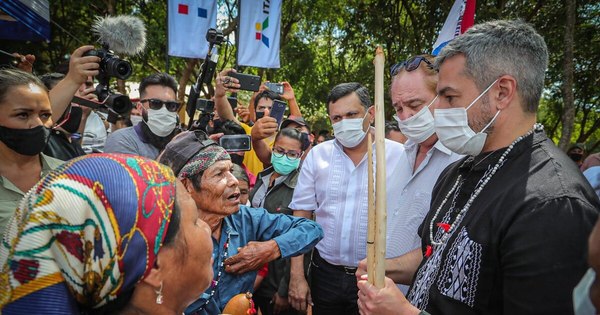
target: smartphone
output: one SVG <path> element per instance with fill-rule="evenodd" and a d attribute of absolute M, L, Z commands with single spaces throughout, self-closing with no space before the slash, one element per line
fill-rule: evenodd
<path fill-rule="evenodd" d="M 242 90 L 253 91 L 258 91 L 260 86 L 260 77 L 258 76 L 248 74 L 232 72 L 228 72 L 228 76 L 235 78 L 239 80 L 240 88 L 238 88 Z"/>
<path fill-rule="evenodd" d="M 284 92 L 283 84 L 280 83 L 266 82 L 265 85 L 268 89 L 280 95 L 282 95 Z"/>
<path fill-rule="evenodd" d="M 196 110 L 197 110 L 203 113 L 212 113 L 214 110 L 214 101 L 206 99 L 197 99 L 196 106 Z"/>
<path fill-rule="evenodd" d="M 265 113 L 263 112 L 257 112 L 255 113 L 256 119 L 257 120 L 263 118 Z"/>
<path fill-rule="evenodd" d="M 234 111 L 237 106 L 237 98 L 235 97 L 229 97 L 227 98 L 232 109 L 232 111 L 233 109 Z"/>
<path fill-rule="evenodd" d="M 286 109 L 286 103 L 282 101 L 278 100 L 274 100 L 270 113 L 270 116 L 276 119 L 277 121 L 278 127 L 281 123 Z"/>
<path fill-rule="evenodd" d="M 219 140 L 219 145 L 229 152 L 238 152 L 247 151 L 251 150 L 251 137 L 248 135 L 223 135 Z"/>

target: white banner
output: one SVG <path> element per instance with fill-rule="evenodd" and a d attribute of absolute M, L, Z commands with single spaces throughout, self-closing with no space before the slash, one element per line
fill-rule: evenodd
<path fill-rule="evenodd" d="M 238 65 L 259 67 L 264 68 L 280 68 L 279 52 L 280 44 L 280 21 L 282 0 L 240 0 L 240 15 L 238 53 Z"/>
<path fill-rule="evenodd" d="M 205 58 L 208 51 L 208 43 L 206 40 L 206 33 L 209 28 L 216 28 L 217 8 L 217 0 L 168 0 L 168 55 L 175 56 L 193 58 Z"/>

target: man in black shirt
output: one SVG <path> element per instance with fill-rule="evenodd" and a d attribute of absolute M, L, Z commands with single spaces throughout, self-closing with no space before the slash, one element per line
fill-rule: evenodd
<path fill-rule="evenodd" d="M 359 281 L 359 307 L 364 314 L 420 314 L 573 314 L 571 292 L 586 270 L 586 250 L 587 238 L 597 218 L 600 202 L 573 162 L 547 138 L 541 125 L 535 124 L 537 108 L 542 91 L 548 55 L 544 40 L 531 26 L 519 21 L 494 21 L 475 26 L 449 43 L 435 60 L 440 73 L 437 90 L 439 96 L 435 114 L 436 134 L 447 148 L 468 156 L 449 166 L 440 176 L 434 188 L 431 209 L 419 229 L 422 245 L 418 260 L 413 258 L 407 260 L 419 265 L 407 297 L 403 296 L 390 279 L 386 279 L 386 287 L 380 290 L 363 280 Z"/>

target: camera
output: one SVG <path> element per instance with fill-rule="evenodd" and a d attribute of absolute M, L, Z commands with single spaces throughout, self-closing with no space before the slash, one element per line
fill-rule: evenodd
<path fill-rule="evenodd" d="M 83 54 L 83 56 L 95 56 L 101 58 L 100 64 L 100 72 L 104 75 L 108 77 L 115 77 L 119 79 L 124 80 L 128 79 L 131 75 L 133 71 L 131 65 L 128 61 L 121 59 L 106 47 L 102 47 L 104 48 L 94 50 L 94 49 L 88 51 Z"/>
<path fill-rule="evenodd" d="M 211 28 L 207 31 L 206 38 L 207 42 L 213 44 L 219 45 L 223 43 L 224 41 L 224 36 L 222 32 L 222 31 L 212 28 Z"/>
<path fill-rule="evenodd" d="M 206 99 L 198 99 L 196 103 L 196 110 L 201 112 L 201 114 L 209 114 L 214 112 L 214 101 Z"/>

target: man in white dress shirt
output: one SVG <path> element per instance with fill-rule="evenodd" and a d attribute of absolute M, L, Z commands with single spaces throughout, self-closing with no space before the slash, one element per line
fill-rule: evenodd
<path fill-rule="evenodd" d="M 434 119 L 432 114 L 436 105 L 436 86 L 438 79 L 437 71 L 433 69 L 434 56 L 428 55 L 419 55 L 394 65 L 391 69 L 392 84 L 390 93 L 393 107 L 396 113 L 395 117 L 403 134 L 407 136 L 408 140 L 405 144 L 405 153 L 399 157 L 400 163 L 400 174 L 401 184 L 396 188 L 396 193 L 400 194 L 400 214 L 399 229 L 408 232 L 400 234 L 400 238 L 390 240 L 390 246 L 399 248 L 400 256 L 410 252 L 420 261 L 422 257 L 421 248 L 421 240 L 417 232 L 419 226 L 429 211 L 433 187 L 441 172 L 450 164 L 464 156 L 453 152 L 444 146 L 435 134 Z M 413 275 L 401 267 L 408 264 L 402 264 L 402 258 L 390 259 L 386 262 L 387 270 L 387 275 L 400 285 L 400 289 L 406 294 Z M 358 275 L 364 274 L 366 266 L 366 260 L 362 260 Z"/>
<path fill-rule="evenodd" d="M 292 258 L 292 268 L 289 287 L 289 300 L 294 308 L 303 310 L 314 301 L 313 314 L 358 314 L 356 278 L 354 274 L 359 261 L 366 258 L 367 211 L 368 206 L 367 187 L 367 137 L 369 126 L 374 118 L 374 111 L 367 89 L 359 83 L 343 83 L 333 88 L 327 99 L 328 113 L 334 129 L 335 139 L 324 142 L 313 148 L 304 161 L 290 207 L 297 216 L 312 217 L 314 211 L 316 222 L 322 226 L 325 235 L 322 241 L 318 243 L 312 257 L 311 277 L 312 281 L 310 291 L 304 274 L 302 257 Z M 400 161 L 398 157 L 405 154 L 402 144 L 385 139 L 388 221 L 388 236 L 387 240 L 388 257 L 395 257 L 401 254 L 395 240 L 405 238 L 403 230 L 398 228 L 402 211 L 399 207 L 400 200 L 397 188 L 402 184 Z M 410 234 L 417 233 L 415 228 Z"/>

